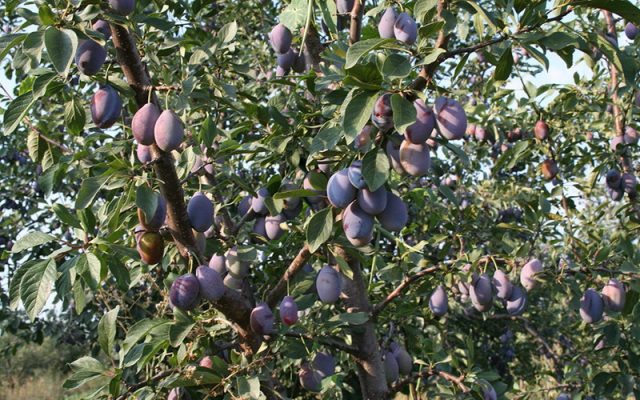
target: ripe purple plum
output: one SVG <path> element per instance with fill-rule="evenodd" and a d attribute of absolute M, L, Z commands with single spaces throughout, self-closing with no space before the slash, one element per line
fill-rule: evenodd
<path fill-rule="evenodd" d="M 283 214 L 279 214 L 275 216 L 267 216 L 265 219 L 265 227 L 266 237 L 272 240 L 277 240 L 285 233 L 281 226 L 282 223 L 286 222 L 286 218 Z"/>
<path fill-rule="evenodd" d="M 409 45 L 414 44 L 417 38 L 418 34 L 418 30 L 416 22 L 413 18 L 406 13 L 402 11 L 397 17 L 394 24 L 394 34 L 396 39 L 400 41 Z"/>
<path fill-rule="evenodd" d="M 520 272 L 520 281 L 523 287 L 528 291 L 532 290 L 537 285 L 537 281 L 536 276 L 543 271 L 543 266 L 539 259 L 534 258 L 525 264 Z"/>
<path fill-rule="evenodd" d="M 610 143 L 610 147 L 613 152 L 617 151 L 618 147 L 620 144 L 624 144 L 624 135 L 620 135 L 612 138 Z"/>
<path fill-rule="evenodd" d="M 455 140 L 463 138 L 467 127 L 467 118 L 463 108 L 456 100 L 443 97 L 436 98 L 434 109 L 437 128 L 441 135 L 448 140 Z"/>
<path fill-rule="evenodd" d="M 469 295 L 473 305 L 478 311 L 483 312 L 491 308 L 493 300 L 493 290 L 491 278 L 486 274 L 482 274 L 469 286 Z"/>
<path fill-rule="evenodd" d="M 400 147 L 399 153 L 400 163 L 404 171 L 413 176 L 425 176 L 431 167 L 430 147 L 426 143 L 420 144 L 414 144 L 407 140 L 404 140 Z"/>
<path fill-rule="evenodd" d="M 400 197 L 389 191 L 387 191 L 387 204 L 383 212 L 376 216 L 383 228 L 390 231 L 399 232 L 405 227 L 408 221 L 408 210 L 405 204 Z"/>
<path fill-rule="evenodd" d="M 170 290 L 170 303 L 174 306 L 184 311 L 188 311 L 194 309 L 198 303 L 200 288 L 200 284 L 196 276 L 192 273 L 188 273 L 177 277 L 172 284 Z"/>
<path fill-rule="evenodd" d="M 527 303 L 527 293 L 519 286 L 513 286 L 511 294 L 506 300 L 506 306 L 507 312 L 511 315 L 519 315 L 523 313 Z"/>
<path fill-rule="evenodd" d="M 126 16 L 130 14 L 134 11 L 135 7 L 135 0 L 109 0 L 109 5 L 112 10 L 119 15 Z"/>
<path fill-rule="evenodd" d="M 343 208 L 349 205 L 356 197 L 356 189 L 349 179 L 348 169 L 342 169 L 331 176 L 327 185 L 327 194 L 329 201 L 334 207 Z"/>
<path fill-rule="evenodd" d="M 549 128 L 547 124 L 544 120 L 538 120 L 535 125 L 534 129 L 534 133 L 535 137 L 539 140 L 545 140 L 548 136 Z"/>
<path fill-rule="evenodd" d="M 360 189 L 366 187 L 366 182 L 362 174 L 362 161 L 356 160 L 347 168 L 347 172 L 348 178 L 351 183 L 355 188 Z"/>
<path fill-rule="evenodd" d="M 372 192 L 368 188 L 364 188 L 359 191 L 358 190 L 357 199 L 358 204 L 362 210 L 370 215 L 374 216 L 379 214 L 383 212 L 387 205 L 387 190 L 383 187 L 381 187 L 376 190 Z"/>
<path fill-rule="evenodd" d="M 276 53 L 283 54 L 289 51 L 292 41 L 292 34 L 288 28 L 281 23 L 280 23 L 271 30 L 269 36 L 270 42 L 272 47 Z"/>
<path fill-rule="evenodd" d="M 355 0 L 336 0 L 336 6 L 338 14 L 348 14 L 352 11 L 354 4 Z"/>
<path fill-rule="evenodd" d="M 210 199 L 202 192 L 197 192 L 189 201 L 187 207 L 187 212 L 192 228 L 198 232 L 205 232 L 213 224 L 214 212 L 214 206 Z"/>
<path fill-rule="evenodd" d="M 265 215 L 269 212 L 265 200 L 271 196 L 267 188 L 263 187 L 256 192 L 256 196 L 252 198 L 251 203 L 251 207 L 255 214 L 261 215 Z"/>
<path fill-rule="evenodd" d="M 448 310 L 448 301 L 446 292 L 443 286 L 440 284 L 432 294 L 429 301 L 429 307 L 436 316 L 440 317 L 446 314 Z"/>
<path fill-rule="evenodd" d="M 238 212 L 239 216 L 244 217 L 252 208 L 252 196 L 248 195 L 247 194 L 238 204 Z M 252 217 L 248 219 L 251 220 L 255 217 Z"/>
<path fill-rule="evenodd" d="M 274 317 L 272 312 L 266 303 L 263 302 L 257 305 L 252 311 L 250 315 L 250 325 L 252 329 L 256 334 L 261 335 L 267 335 L 273 332 Z"/>
<path fill-rule="evenodd" d="M 312 362 L 312 365 L 315 370 L 317 370 L 321 377 L 324 378 L 335 374 L 336 364 L 335 358 L 330 354 L 326 352 L 318 352 L 315 356 Z"/>
<path fill-rule="evenodd" d="M 579 308 L 580 315 L 584 322 L 589 324 L 596 323 L 602 319 L 603 312 L 604 308 L 604 303 L 602 298 L 598 292 L 593 289 L 589 288 L 585 292 L 583 296 L 580 301 L 580 310 Z"/>
<path fill-rule="evenodd" d="M 304 73 L 306 69 L 306 62 L 304 54 L 299 54 L 298 51 L 294 51 L 294 52 L 296 56 L 295 60 L 292 66 L 290 67 L 297 73 Z"/>
<path fill-rule="evenodd" d="M 496 295 L 499 299 L 506 300 L 510 298 L 513 290 L 513 286 L 508 277 L 502 270 L 497 269 L 494 273 L 493 278 L 493 285 L 496 291 Z"/>
<path fill-rule="evenodd" d="M 251 242 L 257 244 L 266 239 L 267 238 L 266 225 L 266 218 L 263 216 L 259 216 L 255 218 L 255 220 L 252 229 Z"/>
<path fill-rule="evenodd" d="M 214 269 L 204 265 L 198 267 L 195 274 L 199 283 L 200 295 L 204 298 L 210 301 L 218 301 L 223 295 L 225 290 L 223 280 L 220 274 Z"/>
<path fill-rule="evenodd" d="M 103 85 L 93 96 L 91 100 L 91 110 L 92 120 L 97 127 L 102 129 L 111 127 L 120 117 L 122 106 L 122 101 L 119 95 L 115 89 L 109 85 Z"/>
<path fill-rule="evenodd" d="M 327 304 L 335 303 L 339 298 L 342 287 L 342 279 L 338 271 L 326 264 L 319 272 L 316 278 L 315 284 L 318 296 L 323 303 L 329 303 Z"/>
<path fill-rule="evenodd" d="M 321 389 L 321 384 L 322 378 L 318 371 L 312 368 L 307 364 L 303 364 L 298 374 L 300 383 L 303 388 L 309 391 L 314 392 L 319 392 Z"/>
<path fill-rule="evenodd" d="M 384 355 L 383 363 L 385 374 L 385 376 L 387 383 L 391 383 L 395 381 L 399 378 L 399 366 L 397 361 L 392 352 L 387 351 Z"/>
<path fill-rule="evenodd" d="M 281 302 L 279 307 L 279 311 L 280 317 L 282 321 L 285 325 L 290 326 L 296 323 L 298 319 L 298 307 L 294 300 L 292 296 L 285 296 Z"/>
<path fill-rule="evenodd" d="M 616 189 L 621 188 L 622 184 L 622 175 L 619 170 L 615 169 L 610 169 L 607 173 L 605 178 L 606 186 L 612 189 Z"/>
<path fill-rule="evenodd" d="M 393 7 L 388 7 L 385 11 L 380 20 L 378 24 L 378 31 L 381 38 L 386 38 L 386 39 L 395 37 L 394 29 L 395 21 L 396 23 L 397 13 Z"/>
<path fill-rule="evenodd" d="M 208 264 L 208 266 L 217 272 L 222 276 L 226 273 L 226 260 L 224 255 L 218 255 L 214 254 L 211 258 Z"/>
<path fill-rule="evenodd" d="M 405 138 L 410 142 L 416 144 L 424 144 L 430 136 L 435 126 L 435 119 L 432 109 L 425 105 L 423 99 L 416 99 L 413 104 L 416 111 L 416 122 L 408 127 L 405 132 Z"/>
<path fill-rule="evenodd" d="M 243 285 L 243 280 L 235 277 L 228 273 L 225 277 L 223 282 L 226 287 L 230 289 L 238 291 L 242 289 Z"/>
<path fill-rule="evenodd" d="M 624 286 L 621 282 L 616 279 L 610 279 L 602 290 L 602 298 L 604 302 L 606 309 L 612 311 L 617 312 L 621 312 L 624 308 L 626 295 Z"/>
<path fill-rule="evenodd" d="M 283 54 L 279 54 L 277 57 L 277 64 L 283 69 L 289 71 L 295 62 L 297 57 L 296 53 L 290 48 L 287 52 Z"/>
<path fill-rule="evenodd" d="M 247 261 L 242 261 L 239 256 L 237 246 L 229 248 L 225 254 L 226 266 L 228 273 L 232 276 L 238 279 L 242 279 L 246 277 L 249 272 L 250 265 Z"/>
<path fill-rule="evenodd" d="M 154 133 L 155 125 L 160 115 L 160 110 L 154 103 L 147 103 L 136 112 L 133 117 L 131 126 L 133 135 L 137 142 L 144 145 L 151 145 L 155 143 Z"/>
<path fill-rule="evenodd" d="M 636 197 L 637 191 L 637 180 L 634 174 L 630 173 L 622 173 L 622 189 L 632 198 Z"/>
<path fill-rule="evenodd" d="M 149 162 L 153 159 L 151 152 L 150 146 L 146 146 L 141 144 L 137 144 L 136 151 L 136 155 L 138 159 L 141 163 L 145 164 Z"/>
<path fill-rule="evenodd" d="M 374 125 L 383 133 L 390 131 L 394 127 L 393 118 L 393 112 L 391 106 L 391 93 L 385 93 L 376 100 L 372 113 L 371 120 Z"/>
<path fill-rule="evenodd" d="M 346 236 L 350 243 L 356 246 L 364 246 L 372 240 L 373 234 L 374 221 L 372 216 L 362 210 L 357 201 L 352 201 L 343 212 L 342 219 L 342 225 Z"/>
<path fill-rule="evenodd" d="M 636 144 L 638 141 L 638 133 L 636 129 L 630 126 L 626 126 L 624 132 L 623 139 L 625 144 Z"/>
<path fill-rule="evenodd" d="M 104 20 L 99 19 L 92 26 L 92 30 L 97 31 L 103 34 L 105 38 L 105 40 L 109 40 L 111 36 L 111 30 L 109 24 Z"/>
<path fill-rule="evenodd" d="M 402 166 L 400 162 L 400 157 L 399 153 L 400 147 L 403 141 L 403 137 L 397 134 L 392 137 L 390 137 L 387 142 L 385 147 L 386 153 L 389 159 L 389 162 L 392 167 L 398 174 L 402 175 L 406 173 Z"/>
<path fill-rule="evenodd" d="M 106 59 L 107 52 L 103 46 L 92 40 L 86 40 L 78 46 L 75 58 L 75 62 L 80 72 L 85 75 L 91 76 L 99 72 Z"/>
<path fill-rule="evenodd" d="M 635 39 L 638 33 L 638 29 L 634 23 L 628 22 L 625 27 L 624 32 L 628 39 L 633 40 Z"/>
<path fill-rule="evenodd" d="M 366 151 L 372 140 L 373 127 L 370 125 L 366 125 L 356 137 L 354 140 L 353 145 L 354 149 L 362 152 Z"/>
<path fill-rule="evenodd" d="M 395 342 L 390 343 L 390 349 L 392 353 L 395 358 L 399 368 L 399 373 L 403 375 L 409 375 L 411 372 L 413 364 L 413 360 L 411 356 L 404 347 L 400 346 Z"/>
<path fill-rule="evenodd" d="M 171 110 L 164 110 L 157 119 L 154 129 L 154 136 L 157 146 L 164 151 L 169 152 L 178 148 L 184 139 L 184 129 L 181 119 Z"/>

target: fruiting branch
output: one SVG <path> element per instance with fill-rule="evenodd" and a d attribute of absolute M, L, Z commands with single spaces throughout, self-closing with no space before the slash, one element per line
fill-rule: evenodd
<path fill-rule="evenodd" d="M 307 244 L 305 244 L 298 253 L 274 288 L 268 293 L 266 303 L 273 309 L 286 293 L 287 284 L 303 267 L 311 255 Z"/>
<path fill-rule="evenodd" d="M 402 295 L 404 291 L 406 291 L 410 285 L 414 284 L 422 278 L 434 272 L 440 268 L 436 265 L 425 269 L 411 276 L 407 276 L 398 287 L 397 287 L 390 293 L 387 296 L 384 300 L 379 303 L 375 305 L 372 312 L 374 317 L 378 315 L 388 304 L 396 298 Z"/>

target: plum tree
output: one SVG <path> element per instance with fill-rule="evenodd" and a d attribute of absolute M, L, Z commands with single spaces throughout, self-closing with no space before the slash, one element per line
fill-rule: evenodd
<path fill-rule="evenodd" d="M 75 62 L 79 71 L 83 74 L 91 76 L 99 72 L 107 58 L 107 51 L 102 45 L 92 40 L 85 40 L 78 48 L 75 58 Z"/>
<path fill-rule="evenodd" d="M 122 106 L 122 100 L 116 91 L 109 85 L 105 85 L 98 90 L 93 96 L 91 100 L 91 112 L 92 120 L 98 128 L 109 128 L 120 118 Z"/>
<path fill-rule="evenodd" d="M 197 305 L 200 293 L 200 284 L 195 274 L 189 273 L 177 277 L 172 284 L 170 289 L 169 298 L 172 305 L 184 311 L 189 311 L 194 309 Z"/>
<path fill-rule="evenodd" d="M 154 138 L 158 147 L 164 151 L 169 152 L 177 149 L 182 143 L 184 139 L 184 128 L 182 122 L 172 110 L 164 110 L 158 117 L 154 127 Z"/>

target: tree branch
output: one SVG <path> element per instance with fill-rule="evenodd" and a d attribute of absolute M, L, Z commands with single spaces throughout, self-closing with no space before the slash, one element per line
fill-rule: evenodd
<path fill-rule="evenodd" d="M 350 27 L 350 44 L 352 45 L 360 40 L 361 33 L 362 13 L 363 13 L 362 4 L 364 0 L 355 0 L 350 16 L 351 20 Z"/>
<path fill-rule="evenodd" d="M 388 304 L 396 298 L 403 294 L 404 291 L 411 285 L 418 281 L 425 276 L 439 269 L 437 265 L 425 269 L 411 276 L 407 276 L 399 286 L 394 289 L 391 293 L 389 293 L 385 299 L 379 303 L 375 305 L 372 312 L 374 317 L 378 315 Z"/>
<path fill-rule="evenodd" d="M 333 337 L 316 337 L 306 334 L 295 332 L 286 332 L 282 334 L 284 336 L 293 338 L 297 338 L 319 343 L 348 353 L 353 354 L 357 352 L 357 348 L 353 346 L 347 344 L 343 341 Z"/>
<path fill-rule="evenodd" d="M 406 385 L 410 383 L 415 383 L 420 379 L 429 377 L 434 376 L 438 376 L 458 386 L 463 393 L 468 393 L 471 389 L 464 384 L 464 376 L 456 376 L 451 374 L 444 371 L 436 371 L 430 368 L 411 375 L 398 381 L 391 387 L 390 392 L 391 394 L 395 393 L 399 391 Z"/>
<path fill-rule="evenodd" d="M 274 308 L 281 299 L 282 299 L 286 292 L 287 284 L 303 267 L 311 255 L 307 244 L 305 244 L 298 253 L 285 272 L 282 277 L 273 289 L 268 293 L 266 301 L 270 308 Z"/>

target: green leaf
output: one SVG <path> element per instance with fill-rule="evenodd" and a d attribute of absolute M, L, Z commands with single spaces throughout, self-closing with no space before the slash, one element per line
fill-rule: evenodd
<path fill-rule="evenodd" d="M 342 313 L 339 317 L 341 321 L 351 325 L 361 325 L 368 321 L 369 317 L 368 313 L 364 312 L 356 312 L 352 313 Z"/>
<path fill-rule="evenodd" d="M 50 27 L 45 31 L 44 39 L 45 47 L 54 67 L 61 75 L 66 76 L 77 49 L 78 41 L 75 32 L 69 29 L 64 29 L 60 30 L 54 27 Z"/>
<path fill-rule="evenodd" d="M 407 127 L 416 122 L 416 111 L 412 103 L 399 94 L 393 94 L 391 97 L 391 104 L 395 129 L 401 134 L 404 134 Z"/>
<path fill-rule="evenodd" d="M 414 6 L 413 10 L 415 17 L 417 21 L 422 21 L 428 12 L 436 7 L 438 0 L 417 0 Z M 422 33 L 420 36 L 423 37 Z"/>
<path fill-rule="evenodd" d="M 233 41 L 237 33 L 238 27 L 236 21 L 234 21 L 224 25 L 217 33 L 217 38 L 220 39 L 223 44 L 225 44 Z"/>
<path fill-rule="evenodd" d="M 75 228 L 81 229 L 80 223 L 76 217 L 72 214 L 69 211 L 64 205 L 57 203 L 52 206 L 52 209 L 56 215 L 62 222 Z"/>
<path fill-rule="evenodd" d="M 306 19 L 308 5 L 308 1 L 312 0 L 292 0 L 291 2 L 284 10 L 280 15 L 280 22 L 286 26 L 290 31 L 295 32 L 299 28 L 304 26 Z"/>
<path fill-rule="evenodd" d="M 83 107 L 81 102 L 77 100 L 75 96 L 70 101 L 66 103 L 65 107 L 64 118 L 66 126 L 72 134 L 76 135 L 80 134 L 83 130 L 86 122 L 86 115 Z"/>
<path fill-rule="evenodd" d="M 362 164 L 362 174 L 370 191 L 374 191 L 382 187 L 388 178 L 390 169 L 389 161 L 387 155 L 382 151 L 378 149 L 373 149 L 364 156 Z"/>
<path fill-rule="evenodd" d="M 388 56 L 385 60 L 382 67 L 382 73 L 384 77 L 391 81 L 392 80 L 405 77 L 409 75 L 411 71 L 412 67 L 411 63 L 408 58 L 402 55 L 394 53 Z"/>
<path fill-rule="evenodd" d="M 75 208 L 78 209 L 83 209 L 89 206 L 93 201 L 95 197 L 101 188 L 106 184 L 109 179 L 110 175 L 105 174 L 98 176 L 85 179 L 82 183 L 76 199 Z"/>
<path fill-rule="evenodd" d="M 12 253 L 18 253 L 24 250 L 32 248 L 43 244 L 48 243 L 56 239 L 55 237 L 45 233 L 39 232 L 32 232 L 17 240 L 12 249 Z"/>
<path fill-rule="evenodd" d="M 136 206 L 142 210 L 148 222 L 155 214 L 158 205 L 159 196 L 154 190 L 145 184 L 137 187 L 136 192 Z"/>
<path fill-rule="evenodd" d="M 106 369 L 99 361 L 91 357 L 83 357 L 70 364 L 71 369 L 75 373 L 64 382 L 63 387 L 67 389 L 73 389 L 83 385 L 85 383 L 102 376 Z"/>
<path fill-rule="evenodd" d="M 309 149 L 311 155 L 319 152 L 325 150 L 330 150 L 334 148 L 340 140 L 342 136 L 342 130 L 338 127 L 323 127 L 314 138 Z"/>
<path fill-rule="evenodd" d="M 513 58 L 511 46 L 506 48 L 497 64 L 494 76 L 495 81 L 504 81 L 508 79 L 512 71 L 514 61 Z"/>
<path fill-rule="evenodd" d="M 361 58 L 370 52 L 374 50 L 382 47 L 389 44 L 395 43 L 395 39 L 385 39 L 378 38 L 374 39 L 369 39 L 358 42 L 349 47 L 346 57 L 345 69 L 349 69 L 356 65 Z"/>
<path fill-rule="evenodd" d="M 276 193 L 273 197 L 273 199 L 277 199 L 300 198 L 313 196 L 317 196 L 317 192 L 313 190 L 299 189 L 283 191 Z"/>
<path fill-rule="evenodd" d="M 107 356 L 111 357 L 116 335 L 116 322 L 119 311 L 119 306 L 116 307 L 105 314 L 104 314 L 100 321 L 98 325 L 98 342 L 100 346 Z"/>
<path fill-rule="evenodd" d="M 422 65 L 428 65 L 433 63 L 437 61 L 438 57 L 442 54 L 446 52 L 446 50 L 442 48 L 436 48 L 431 51 L 420 63 Z"/>
<path fill-rule="evenodd" d="M 378 97 L 378 93 L 374 92 L 364 91 L 365 92 L 360 92 L 352 96 L 345 109 L 343 120 L 343 127 L 346 134 L 351 140 L 347 141 L 349 143 L 357 136 L 370 118 L 375 102 Z"/>
<path fill-rule="evenodd" d="M 640 9 L 638 8 L 630 2 L 625 0 L 576 0 L 571 2 L 572 7 L 578 7 L 582 6 L 600 9 L 608 10 L 637 25 L 640 25 Z"/>
<path fill-rule="evenodd" d="M 192 320 L 188 315 L 176 308 L 174 312 L 176 319 L 174 323 L 170 326 L 169 333 L 169 338 L 171 346 L 176 347 L 180 346 L 193 327 L 195 326 L 195 321 Z"/>
<path fill-rule="evenodd" d="M 0 59 L 4 59 L 10 50 L 24 41 L 26 37 L 26 34 L 7 34 L 0 36 Z"/>
<path fill-rule="evenodd" d="M 38 10 L 39 18 L 43 25 L 53 25 L 55 22 L 55 15 L 51 9 L 46 3 L 43 3 L 39 5 Z"/>
<path fill-rule="evenodd" d="M 306 232 L 307 242 L 311 253 L 313 253 L 331 237 L 333 225 L 333 214 L 331 208 L 328 207 L 313 215 L 308 224 Z"/>
<path fill-rule="evenodd" d="M 55 282 L 57 270 L 55 259 L 49 259 L 32 265 L 25 273 L 20 284 L 20 293 L 22 302 L 28 315 L 31 320 L 35 319 L 45 305 L 50 294 L 54 282 Z"/>
<path fill-rule="evenodd" d="M 20 291 L 20 287 L 22 279 L 27 271 L 35 262 L 27 262 L 18 268 L 10 279 L 9 289 L 10 309 L 16 310 L 21 300 Z"/>
<path fill-rule="evenodd" d="M 490 26 L 493 31 L 494 32 L 498 31 L 498 27 L 496 25 L 497 22 L 495 21 L 493 16 L 489 13 L 482 7 L 474 1 L 466 1 L 466 3 L 470 5 L 482 19 L 484 19 L 486 23 Z"/>
<path fill-rule="evenodd" d="M 80 255 L 78 260 L 77 265 L 78 274 L 85 275 L 86 278 L 90 278 L 93 282 L 89 281 L 91 283 L 95 286 L 101 281 L 101 262 L 99 258 L 93 253 L 88 252 Z M 86 273 L 90 273 L 87 277 Z"/>
<path fill-rule="evenodd" d="M 27 92 L 13 99 L 9 104 L 4 114 L 3 122 L 4 134 L 7 135 L 12 134 L 22 121 L 31 107 L 35 102 L 35 100 L 30 92 Z"/>

